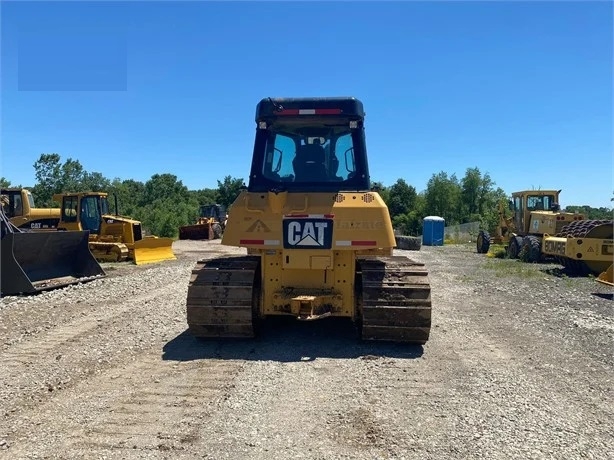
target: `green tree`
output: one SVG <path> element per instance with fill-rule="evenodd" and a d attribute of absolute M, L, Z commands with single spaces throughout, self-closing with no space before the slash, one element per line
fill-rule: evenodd
<path fill-rule="evenodd" d="M 445 218 L 446 225 L 450 225 L 459 223 L 462 216 L 461 205 L 461 186 L 455 174 L 448 176 L 447 172 L 442 171 L 434 175 L 429 179 L 425 193 L 425 212 L 430 215 L 435 215 Z"/>
<path fill-rule="evenodd" d="M 240 193 L 241 189 L 245 187 L 244 179 L 240 178 L 232 178 L 229 174 L 221 181 L 217 180 L 218 186 L 218 196 L 219 204 L 223 205 L 228 209 L 231 205 L 236 199 Z"/>
<path fill-rule="evenodd" d="M 0 177 L 0 187 L 3 188 L 7 188 L 11 187 L 11 182 L 7 179 L 4 177 Z"/>
<path fill-rule="evenodd" d="M 581 206 L 573 205 L 565 208 L 565 212 L 575 212 L 583 214 L 587 219 L 596 220 L 608 220 L 613 218 L 614 209 L 603 207 L 596 208 L 586 205 Z"/>
<path fill-rule="evenodd" d="M 117 197 L 118 205 L 118 212 L 123 215 L 139 219 L 143 216 L 138 216 L 142 204 L 144 204 L 144 197 L 145 183 L 131 179 L 123 180 L 115 177 L 108 188 L 110 204 L 112 208 L 112 212 L 115 212 L 114 207 L 114 198 Z"/>
<path fill-rule="evenodd" d="M 417 195 L 416 189 L 412 186 L 407 184 L 404 179 L 398 179 L 395 184 L 392 185 L 389 190 L 389 197 L 388 206 L 391 216 L 396 216 L 406 214 L 415 208 Z"/>
<path fill-rule="evenodd" d="M 33 194 L 38 206 L 49 207 L 59 206 L 59 204 L 54 202 L 52 198 L 53 194 L 60 193 L 80 192 L 89 191 L 102 191 L 110 185 L 110 182 L 99 173 L 87 173 L 79 161 L 69 158 L 62 163 L 60 155 L 56 153 L 50 154 L 41 154 L 38 160 L 34 163 L 35 175 L 37 182 L 32 189 Z"/>
<path fill-rule="evenodd" d="M 493 190 L 494 183 L 487 172 L 484 176 L 477 167 L 467 169 L 465 175 L 461 181 L 461 191 L 462 211 L 463 217 L 460 219 L 465 222 L 475 221 L 481 215 L 486 211 L 486 207 L 489 203 L 489 195 Z"/>

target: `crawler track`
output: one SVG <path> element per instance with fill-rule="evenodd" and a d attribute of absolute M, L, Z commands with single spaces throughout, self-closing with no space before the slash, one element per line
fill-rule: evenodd
<path fill-rule="evenodd" d="M 187 302 L 187 320 L 190 333 L 198 337 L 209 338 L 249 338 L 254 337 L 253 310 L 258 304 L 259 292 L 258 287 L 260 258 L 256 256 L 237 256 L 198 261 L 192 273 L 188 289 Z"/>
<path fill-rule="evenodd" d="M 428 340 L 431 326 L 431 290 L 427 271 L 424 265 L 402 256 L 372 258 L 358 260 L 359 282 L 361 292 L 362 340 L 384 340 L 424 344 Z"/>

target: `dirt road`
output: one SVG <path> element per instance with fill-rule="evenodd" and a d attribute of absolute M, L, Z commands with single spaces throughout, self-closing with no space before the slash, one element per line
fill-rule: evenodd
<path fill-rule="evenodd" d="M 0 305 L 0 458 L 66 458 L 359 459 L 532 459 L 614 458 L 614 303 L 610 294 L 592 279 L 560 277 L 555 265 L 528 265 L 513 261 L 486 259 L 469 246 L 423 247 L 420 252 L 397 251 L 426 263 L 432 275 L 433 323 L 431 338 L 424 347 L 357 342 L 350 323 L 328 319 L 314 322 L 268 321 L 258 340 L 230 342 L 199 342 L 185 333 L 185 300 L 190 272 L 196 260 L 226 252 L 244 252 L 212 242 L 177 241 L 174 247 L 179 260 L 143 267 L 126 264 L 104 264 L 109 278 L 25 298 L 5 297 Z"/>

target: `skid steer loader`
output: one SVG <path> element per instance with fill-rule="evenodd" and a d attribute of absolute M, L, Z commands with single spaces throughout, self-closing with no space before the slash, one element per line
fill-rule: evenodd
<path fill-rule="evenodd" d="M 200 215 L 196 223 L 192 225 L 181 226 L 179 229 L 179 240 L 209 240 L 221 238 L 226 222 L 226 212 L 224 206 L 218 204 L 200 205 Z"/>
<path fill-rule="evenodd" d="M 89 230 L 89 248 L 98 261 L 117 262 L 131 260 L 137 265 L 177 259 L 172 250 L 172 239 L 153 236 L 143 236 L 140 222 L 117 214 L 117 199 L 115 203 L 115 215 L 110 213 L 108 201 L 108 194 L 103 192 L 84 192 L 82 193 L 67 193 L 54 195 L 53 199 L 61 203 L 61 214 L 58 229 L 63 230 L 76 231 Z"/>
<path fill-rule="evenodd" d="M 247 255 L 198 261 L 189 281 L 187 300 L 187 323 L 190 332 L 199 337 L 255 337 L 254 326 L 260 320 L 273 315 L 287 315 L 302 320 L 315 320 L 328 317 L 343 317 L 353 319 L 363 340 L 385 340 L 423 344 L 429 339 L 431 323 L 431 291 L 428 273 L 424 264 L 393 254 L 395 239 L 388 208 L 378 193 L 371 191 L 364 130 L 363 104 L 355 98 L 304 98 L 262 99 L 256 109 L 256 133 L 248 186 L 234 201 L 221 244 L 247 248 Z"/>
<path fill-rule="evenodd" d="M 70 232 L 34 232 L 21 229 L 10 222 L 4 211 L 5 207 L 10 204 L 7 196 L 0 208 L 1 241 L 0 268 L 0 291 L 2 296 L 11 295 L 32 294 L 73 284 L 86 282 L 105 277 L 105 273 L 90 251 L 88 245 L 88 231 Z"/>

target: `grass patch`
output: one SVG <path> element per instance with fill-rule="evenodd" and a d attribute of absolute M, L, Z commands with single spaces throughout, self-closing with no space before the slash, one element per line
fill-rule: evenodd
<path fill-rule="evenodd" d="M 506 278 L 504 277 L 514 276 L 522 278 L 537 278 L 545 276 L 540 270 L 536 268 L 534 264 L 530 264 L 524 263 L 518 260 L 510 259 L 499 259 L 501 260 L 488 259 L 483 266 L 486 269 L 494 271 L 497 277 Z"/>
<path fill-rule="evenodd" d="M 487 252 L 486 257 L 491 258 L 505 259 L 507 257 L 507 253 L 506 249 L 504 245 L 494 244 L 492 244 L 489 249 L 488 254 Z"/>

